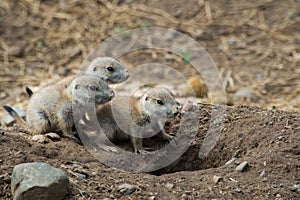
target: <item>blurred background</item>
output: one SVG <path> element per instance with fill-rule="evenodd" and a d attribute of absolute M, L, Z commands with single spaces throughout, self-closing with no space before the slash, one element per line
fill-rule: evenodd
<path fill-rule="evenodd" d="M 16 105 L 24 108 L 28 100 L 23 87 L 28 86 L 34 89 L 68 75 L 77 73 L 82 62 L 93 49 L 105 39 L 133 28 L 150 27 L 159 27 L 168 28 L 186 34 L 198 42 L 209 54 L 219 69 L 228 98 L 227 104 L 232 105 L 245 104 L 269 108 L 274 107 L 289 111 L 300 111 L 300 0 L 260 0 L 254 1 L 242 0 L 238 1 L 228 0 L 224 1 L 196 0 L 185 1 L 181 0 L 117 0 L 113 1 L 99 0 L 82 1 L 76 0 L 59 0 L 53 1 L 43 0 L 1 0 L 0 5 L 0 104 Z M 142 64 L 154 62 L 163 64 L 181 70 L 193 86 L 195 81 L 195 88 L 200 87 L 200 94 L 205 88 L 200 77 L 193 77 L 195 71 L 188 62 L 192 53 L 183 49 L 183 58 L 164 51 L 152 49 L 147 49 L 123 55 L 120 59 L 130 69 Z M 187 92 L 181 96 L 189 96 Z"/>

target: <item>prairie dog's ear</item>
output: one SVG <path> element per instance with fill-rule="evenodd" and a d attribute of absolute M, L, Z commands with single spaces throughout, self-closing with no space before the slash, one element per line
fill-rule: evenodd
<path fill-rule="evenodd" d="M 33 94 L 33 91 L 28 87 L 26 85 L 25 90 L 25 91 L 30 98 Z"/>
<path fill-rule="evenodd" d="M 145 97 L 145 100 L 148 101 L 150 99 L 147 97 Z"/>
<path fill-rule="evenodd" d="M 75 85 L 74 89 L 75 87 L 75 89 L 79 89 L 80 85 Z"/>
<path fill-rule="evenodd" d="M 96 66 L 94 67 L 93 68 L 94 73 L 97 69 L 97 66 Z"/>

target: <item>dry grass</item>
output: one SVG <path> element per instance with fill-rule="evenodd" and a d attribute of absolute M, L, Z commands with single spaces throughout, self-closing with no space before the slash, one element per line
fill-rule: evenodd
<path fill-rule="evenodd" d="M 62 0 L 56 1 L 25 0 L 2 0 L 0 4 L 0 85 L 0 93 L 8 94 L 8 99 L 5 94 L 1 100 L 5 103 L 14 99 L 12 88 L 19 89 L 27 85 L 36 86 L 48 79 L 54 79 L 72 73 L 76 73 L 81 63 L 91 50 L 108 37 L 128 29 L 147 26 L 155 26 L 171 28 L 187 34 L 196 40 L 208 50 L 222 73 L 228 92 L 234 92 L 242 87 L 249 87 L 254 92 L 254 97 L 247 103 L 266 106 L 277 105 L 281 108 L 291 110 L 300 108 L 298 100 L 300 91 L 299 60 L 299 3 L 291 0 L 282 5 L 278 2 L 267 0 L 262 0 L 252 3 L 245 1 L 225 3 L 207 0 L 191 1 L 195 3 L 192 16 L 183 17 L 185 12 L 180 15 L 179 8 L 172 13 L 168 11 L 168 6 L 166 2 L 161 3 L 150 1 L 142 3 L 135 1 L 128 3 L 124 1 L 109 1 L 105 0 L 93 1 Z M 145 51 L 144 54 L 151 55 L 151 59 L 160 59 L 160 52 L 153 52 Z M 181 59 L 175 59 L 174 67 L 182 65 Z M 126 62 L 133 63 L 137 60 L 129 56 Z M 181 1 L 173 1 L 175 5 Z"/>

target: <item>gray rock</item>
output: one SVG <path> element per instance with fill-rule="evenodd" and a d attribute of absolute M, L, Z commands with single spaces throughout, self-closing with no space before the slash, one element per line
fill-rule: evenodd
<path fill-rule="evenodd" d="M 120 185 L 119 185 L 117 189 L 117 191 L 124 193 L 125 195 L 129 195 L 133 193 L 134 191 L 135 193 L 136 187 L 130 184 L 125 183 Z"/>
<path fill-rule="evenodd" d="M 243 162 L 237 166 L 235 170 L 241 172 L 243 172 L 248 166 L 249 165 L 247 161 L 245 161 Z"/>
<path fill-rule="evenodd" d="M 2 117 L 1 122 L 1 124 L 9 125 L 13 123 L 14 121 L 15 123 L 15 119 L 12 117 L 7 113 Z M 18 107 L 13 107 L 13 109 L 17 112 L 20 117 L 25 117 L 26 114 L 24 110 Z"/>
<path fill-rule="evenodd" d="M 40 199 L 47 200 L 58 199 L 56 200 L 64 199 L 68 193 L 69 185 L 68 177 L 65 172 L 59 169 L 53 167 L 46 163 L 32 162 L 34 163 L 25 163 L 17 165 L 14 167 L 11 179 L 11 187 L 12 193 L 14 197 L 14 200 L 18 200 L 27 199 L 36 200 Z"/>
<path fill-rule="evenodd" d="M 174 185 L 175 184 L 169 183 L 167 183 L 164 185 L 166 189 L 167 188 L 169 190 L 173 189 Z"/>
<path fill-rule="evenodd" d="M 7 125 L 11 125 L 14 121 L 15 123 L 15 119 L 8 114 L 6 114 L 2 117 L 1 122 L 1 124 Z"/>

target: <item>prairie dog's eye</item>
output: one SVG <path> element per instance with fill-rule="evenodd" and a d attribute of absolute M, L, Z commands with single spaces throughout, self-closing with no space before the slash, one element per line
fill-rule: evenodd
<path fill-rule="evenodd" d="M 91 85 L 90 87 L 89 85 L 89 90 L 94 91 L 96 91 L 98 89 L 97 86 Z"/>
<path fill-rule="evenodd" d="M 113 72 L 114 70 L 113 66 L 107 66 L 106 68 L 108 72 Z"/>
<path fill-rule="evenodd" d="M 160 105 L 163 105 L 164 104 L 162 100 L 158 99 L 157 101 L 156 99 L 156 103 Z"/>

